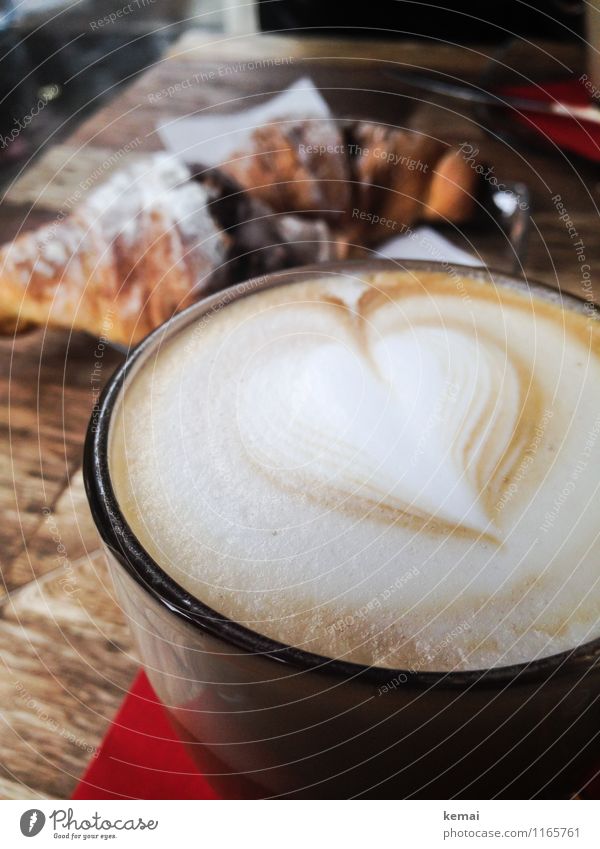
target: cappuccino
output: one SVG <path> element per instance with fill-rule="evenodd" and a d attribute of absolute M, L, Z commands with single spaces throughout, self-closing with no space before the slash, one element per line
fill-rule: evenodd
<path fill-rule="evenodd" d="M 533 294 L 524 286 L 493 285 L 481 279 L 424 271 L 334 275 L 254 292 L 204 316 L 171 337 L 127 379 L 111 426 L 109 460 L 114 491 L 126 521 L 154 561 L 186 590 L 213 609 L 259 633 L 310 652 L 364 664 L 423 671 L 467 670 L 521 663 L 569 649 L 600 636 L 600 403 L 600 328 L 592 314 L 561 306 L 559 295 Z"/>

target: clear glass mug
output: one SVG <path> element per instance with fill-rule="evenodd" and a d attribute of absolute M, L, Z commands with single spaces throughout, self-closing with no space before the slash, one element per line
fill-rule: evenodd
<path fill-rule="evenodd" d="M 327 270 L 337 273 L 398 269 L 397 261 L 375 261 L 331 264 L 279 272 L 226 290 L 183 311 L 144 340 L 110 381 L 91 420 L 85 447 L 84 474 L 89 504 L 109 557 L 115 585 L 150 680 L 203 774 L 224 798 L 290 797 L 479 798 L 570 797 L 580 789 L 597 764 L 597 736 L 600 729 L 600 640 L 527 664 L 476 671 L 440 673 L 369 667 L 311 654 L 260 635 L 208 608 L 167 576 L 136 540 L 120 511 L 112 489 L 109 466 L 111 416 L 119 401 L 125 381 L 170 337 L 208 313 L 254 291 L 316 276 Z M 526 286 L 539 297 L 556 299 L 556 291 L 487 269 L 457 268 L 467 276 L 481 277 L 493 285 Z M 445 272 L 443 264 L 407 261 L 401 267 Z M 561 295 L 566 308 L 580 310 L 597 309 L 572 296 Z"/>

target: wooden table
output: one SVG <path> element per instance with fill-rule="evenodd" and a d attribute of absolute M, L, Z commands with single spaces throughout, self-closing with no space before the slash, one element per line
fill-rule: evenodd
<path fill-rule="evenodd" d="M 126 622 L 116 602 L 84 497 L 80 467 L 83 436 L 97 386 L 92 380 L 94 338 L 41 329 L 13 341 L 0 341 L 3 442 L 0 457 L 0 534 L 3 584 L 0 592 L 0 798 L 68 798 L 110 722 L 137 669 Z M 533 229 L 526 269 L 531 275 L 576 291 L 582 283 L 575 250 L 550 198 L 559 193 L 582 238 L 592 268 L 600 259 L 597 208 L 599 189 L 593 169 L 572 166 L 560 157 L 509 149 L 501 140 L 488 137 L 473 118 L 453 112 L 453 104 L 422 100 L 381 73 L 393 63 L 423 71 L 434 68 L 461 77 L 477 77 L 490 60 L 485 50 L 403 43 L 301 40 L 261 36 L 249 38 L 209 37 L 193 32 L 183 37 L 170 53 L 62 144 L 51 147 L 12 185 L 0 207 L 1 240 L 55 217 L 92 174 L 94 185 L 127 161 L 161 147 L 155 128 L 158 120 L 212 109 L 225 111 L 252 104 L 304 74 L 313 76 L 337 116 L 369 118 L 424 129 L 442 138 L 474 143 L 501 178 L 527 181 L 533 194 Z M 577 70 L 579 57 L 571 51 L 546 45 L 527 50 L 526 65 L 553 75 Z M 472 231 L 473 242 L 491 265 L 506 265 L 505 249 L 497 233 Z M 103 359 L 102 376 L 106 380 L 122 356 L 107 350 Z M 171 86 L 175 93 L 159 99 L 150 96 Z M 180 85 L 195 77 L 200 83 Z"/>

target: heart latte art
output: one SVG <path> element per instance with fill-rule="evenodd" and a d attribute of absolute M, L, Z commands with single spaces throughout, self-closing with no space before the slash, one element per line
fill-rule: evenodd
<path fill-rule="evenodd" d="M 182 330 L 128 380 L 111 432 L 111 472 L 121 509 L 141 543 L 160 566 L 202 602 L 256 631 L 312 652 L 363 663 L 423 670 L 469 669 L 517 663 L 571 648 L 600 635 L 600 348 L 598 323 L 583 310 L 561 308 L 559 299 L 478 279 L 423 272 L 389 272 L 352 276 L 332 275 L 249 294 Z"/>

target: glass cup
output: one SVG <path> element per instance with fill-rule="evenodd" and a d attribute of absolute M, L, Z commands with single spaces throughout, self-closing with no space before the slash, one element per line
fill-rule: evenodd
<path fill-rule="evenodd" d="M 315 798 L 379 797 L 384 798 L 569 798 L 581 788 L 597 763 L 597 737 L 600 726 L 600 640 L 522 665 L 461 672 L 428 672 L 365 666 L 313 654 L 277 642 L 224 617 L 195 598 L 162 571 L 136 539 L 120 511 L 112 488 L 109 464 L 111 418 L 119 403 L 126 381 L 176 333 L 249 293 L 332 272 L 364 272 L 407 269 L 448 272 L 443 263 L 376 261 L 328 264 L 275 273 L 223 291 L 183 311 L 144 340 L 108 384 L 90 422 L 85 448 L 84 477 L 91 510 L 108 554 L 115 586 L 149 678 L 200 770 L 224 798 L 302 797 Z M 537 284 L 489 270 L 457 267 L 459 274 L 484 279 L 492 286 L 526 286 L 536 297 L 561 301 L 564 308 L 585 311 L 597 307 Z"/>

